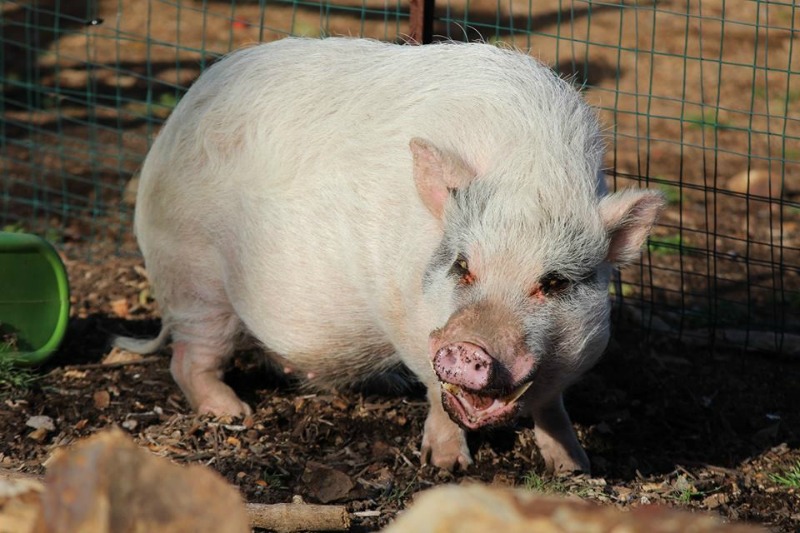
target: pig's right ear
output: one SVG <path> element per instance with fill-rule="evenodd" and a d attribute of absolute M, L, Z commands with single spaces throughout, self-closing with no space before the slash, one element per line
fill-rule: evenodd
<path fill-rule="evenodd" d="M 442 219 L 446 202 L 451 190 L 466 186 L 475 178 L 476 174 L 460 157 L 442 151 L 427 141 L 420 138 L 414 138 L 409 142 L 413 158 L 413 173 L 416 186 L 419 195 L 427 209 L 438 219 Z"/>
<path fill-rule="evenodd" d="M 599 206 L 602 219 L 609 236 L 609 247 L 607 257 L 607 261 L 617 266 L 623 266 L 635 260 L 638 256 L 640 250 L 665 203 L 664 195 L 659 191 L 645 190 L 626 190 L 606 196 L 602 199 Z"/>

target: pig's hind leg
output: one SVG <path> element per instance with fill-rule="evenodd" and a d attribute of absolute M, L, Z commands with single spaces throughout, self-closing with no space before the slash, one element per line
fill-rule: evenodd
<path fill-rule="evenodd" d="M 187 398 L 192 407 L 200 414 L 229 415 L 239 416 L 252 413 L 250 407 L 238 398 L 234 391 L 222 381 L 225 367 L 232 355 L 240 324 L 238 317 L 230 310 L 205 307 L 203 314 L 182 314 L 171 309 L 171 316 L 173 343 L 173 353 L 170 368 L 173 377 Z"/>
<path fill-rule="evenodd" d="M 207 319 L 198 323 L 184 324 L 176 324 L 173 330 L 173 353 L 170 368 L 173 377 L 183 391 L 193 408 L 200 414 L 231 415 L 239 416 L 252 413 L 250 407 L 239 399 L 233 390 L 222 381 L 225 366 L 233 353 L 234 339 L 238 329 L 238 319 L 233 315 L 227 315 Z"/>

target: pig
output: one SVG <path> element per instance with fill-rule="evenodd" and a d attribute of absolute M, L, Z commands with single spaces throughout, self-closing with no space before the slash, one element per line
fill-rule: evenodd
<path fill-rule="evenodd" d="M 271 360 L 315 387 L 346 387 L 404 365 L 426 388 L 430 406 L 421 443 L 421 463 L 448 469 L 466 468 L 473 463 L 464 432 L 507 424 L 519 416 L 533 417 L 535 438 L 549 471 L 589 471 L 589 461 L 576 436 L 562 400 L 564 390 L 596 362 L 609 341 L 609 281 L 612 270 L 635 260 L 664 202 L 660 193 L 643 189 L 607 193 L 600 170 L 605 149 L 596 114 L 571 85 L 525 53 L 481 43 L 410 46 L 347 38 L 308 39 L 288 38 L 235 51 L 206 70 L 181 100 L 153 144 L 141 171 L 133 226 L 162 315 L 162 330 L 155 340 L 117 339 L 117 346 L 147 354 L 172 341 L 171 374 L 195 410 L 216 415 L 246 415 L 252 411 L 221 378 L 241 334 L 256 340 Z"/>

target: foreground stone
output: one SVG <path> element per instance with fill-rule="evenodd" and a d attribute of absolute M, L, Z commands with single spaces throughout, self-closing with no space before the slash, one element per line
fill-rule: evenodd
<path fill-rule="evenodd" d="M 48 468 L 38 503 L 29 496 L 29 507 L 41 506 L 37 521 L 27 530 L 19 519 L 13 531 L 58 533 L 77 532 L 106 533 L 125 531 L 132 532 L 186 532 L 241 533 L 250 531 L 247 515 L 237 490 L 211 469 L 199 465 L 185 466 L 175 465 L 140 448 L 120 430 L 110 430 L 82 441 L 55 457 Z"/>
<path fill-rule="evenodd" d="M 660 506 L 644 506 L 625 511 L 607 506 L 601 506 L 576 499 L 546 496 L 525 490 L 491 487 L 480 485 L 443 486 L 421 493 L 408 510 L 400 515 L 396 521 L 383 530 L 384 533 L 480 533 L 493 532 L 514 533 L 533 532 L 540 533 L 607 532 L 622 533 L 747 533 L 764 532 L 767 530 L 744 524 L 724 524 L 717 517 L 704 513 L 691 513 Z"/>

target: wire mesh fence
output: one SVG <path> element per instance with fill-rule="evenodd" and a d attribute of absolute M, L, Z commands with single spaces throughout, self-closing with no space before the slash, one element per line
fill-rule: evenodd
<path fill-rule="evenodd" d="M 624 272 L 612 291 L 631 317 L 650 330 L 667 331 L 699 344 L 725 343 L 783 353 L 797 353 L 800 312 L 800 11 L 791 1 L 682 1 L 440 0 L 427 12 L 435 39 L 478 40 L 527 50 L 581 87 L 589 101 L 600 110 L 609 144 L 607 171 L 611 187 L 655 187 L 664 190 L 670 203 L 639 264 Z M 377 0 L 136 1 L 132 0 L 2 2 L 0 29 L 1 56 L 0 141 L 0 227 L 38 232 L 59 243 L 79 243 L 66 249 L 90 255 L 94 242 L 113 243 L 115 254 L 135 251 L 130 232 L 133 208 L 124 195 L 161 124 L 196 77 L 218 57 L 238 47 L 292 35 L 318 36 L 347 35 L 402 42 L 413 32 L 408 2 Z"/>

